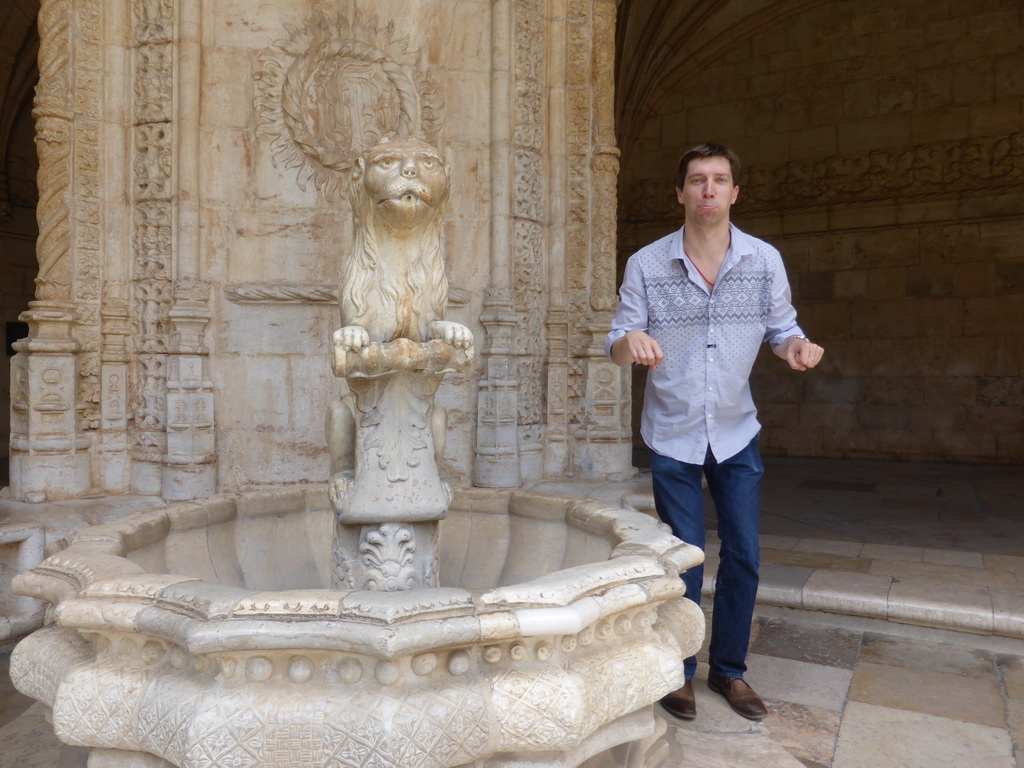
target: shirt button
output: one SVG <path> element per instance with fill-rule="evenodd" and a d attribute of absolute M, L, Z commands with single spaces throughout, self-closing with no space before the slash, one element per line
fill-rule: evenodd
<path fill-rule="evenodd" d="M 713 391 L 713 387 L 708 386 L 708 391 Z"/>
<path fill-rule="evenodd" d="M 714 358 L 708 358 L 708 362 L 711 363 L 715 362 L 714 361 Z"/>

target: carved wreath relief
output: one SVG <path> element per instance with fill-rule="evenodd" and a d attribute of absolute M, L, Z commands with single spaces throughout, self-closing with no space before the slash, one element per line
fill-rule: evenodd
<path fill-rule="evenodd" d="M 331 18 L 321 15 L 301 29 L 291 29 L 291 39 L 278 41 L 259 58 L 263 68 L 257 75 L 260 134 L 270 136 L 274 162 L 283 168 L 299 168 L 298 182 L 302 188 L 310 181 L 330 198 L 339 198 L 347 173 L 359 155 L 386 138 L 419 136 L 431 142 L 440 128 L 441 99 L 416 64 L 420 52 L 407 50 L 407 38 L 397 38 L 393 22 L 379 28 L 376 19 L 362 20 L 358 14 L 352 22 L 342 15 Z"/>

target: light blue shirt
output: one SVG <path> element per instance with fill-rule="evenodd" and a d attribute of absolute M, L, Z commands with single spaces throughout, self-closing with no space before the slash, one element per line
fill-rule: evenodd
<path fill-rule="evenodd" d="M 777 249 L 731 226 L 731 242 L 712 291 L 683 251 L 683 228 L 639 250 L 627 262 L 620 298 L 605 345 L 606 355 L 614 342 L 631 330 L 644 330 L 660 344 L 665 360 L 648 374 L 641 420 L 641 436 L 653 451 L 686 463 L 703 464 L 708 447 L 719 462 L 731 457 L 744 448 L 760 431 L 748 378 L 762 342 L 774 345 L 801 333 L 782 259 Z"/>

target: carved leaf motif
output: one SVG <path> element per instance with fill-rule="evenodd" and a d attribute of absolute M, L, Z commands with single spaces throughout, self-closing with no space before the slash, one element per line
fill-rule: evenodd
<path fill-rule="evenodd" d="M 362 577 L 362 588 L 380 591 L 394 591 L 414 589 L 421 585 L 421 580 L 412 566 L 416 549 L 415 536 L 412 530 L 393 523 L 387 523 L 365 533 L 359 549 L 366 570 Z"/>

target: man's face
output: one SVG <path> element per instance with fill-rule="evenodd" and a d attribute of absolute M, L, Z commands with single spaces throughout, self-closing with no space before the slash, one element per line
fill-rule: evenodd
<path fill-rule="evenodd" d="M 712 225 L 729 220 L 729 213 L 731 206 L 737 199 L 739 188 L 734 184 L 729 160 L 723 157 L 691 159 L 688 167 L 683 188 L 676 187 L 678 203 L 684 207 L 686 224 L 700 225 Z"/>

